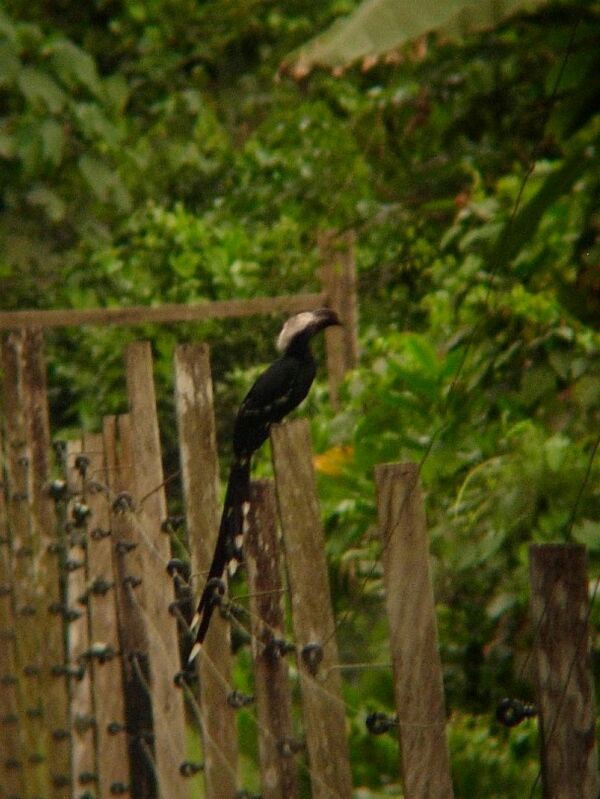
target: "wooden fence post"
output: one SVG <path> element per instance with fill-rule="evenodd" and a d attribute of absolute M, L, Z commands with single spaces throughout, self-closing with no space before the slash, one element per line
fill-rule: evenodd
<path fill-rule="evenodd" d="M 180 668 L 177 622 L 168 609 L 176 599 L 172 582 L 167 571 L 167 564 L 171 557 L 170 538 L 161 530 L 167 514 L 153 374 L 151 350 L 149 342 L 135 342 L 127 347 L 125 355 L 127 387 L 131 422 L 138 524 L 140 553 L 144 559 L 143 579 L 146 589 L 139 597 L 148 633 L 149 677 L 154 725 L 154 745 L 160 794 L 166 799 L 185 799 L 189 793 L 189 784 L 179 768 L 186 759 L 185 716 L 182 692 L 174 685 L 173 678 Z"/>
<path fill-rule="evenodd" d="M 535 657 L 537 665 L 538 700 L 540 727 L 542 781 L 544 799 L 597 799 L 600 790 L 595 725 L 596 718 L 589 638 L 589 604 L 585 548 L 568 543 L 530 546 L 531 609 L 535 631 Z"/>
<path fill-rule="evenodd" d="M 0 470 L 0 754 L 0 783 L 4 788 L 6 797 L 24 795 L 24 785 L 23 764 L 26 758 L 21 742 L 17 685 L 17 666 L 15 648 L 15 621 L 13 603 L 13 580 L 8 522 L 3 475 Z M 0 458 L 4 459 L 4 451 L 2 445 L 2 433 L 0 429 Z"/>
<path fill-rule="evenodd" d="M 383 559 L 386 605 L 390 628 L 395 698 L 398 715 L 405 799 L 449 799 L 453 796 L 448 749 L 445 731 L 446 719 L 441 666 L 437 638 L 437 627 L 429 565 L 429 552 L 423 503 L 418 477 L 418 465 L 409 464 L 382 464 L 375 468 L 380 530 L 383 543 Z"/>
<path fill-rule="evenodd" d="M 51 613 L 51 609 L 62 601 L 60 566 L 61 555 L 57 553 L 57 519 L 54 501 L 50 495 L 51 466 L 50 461 L 51 443 L 47 393 L 46 370 L 43 349 L 43 336 L 41 330 L 29 329 L 23 333 L 24 349 L 24 379 L 27 433 L 30 462 L 29 484 L 32 540 L 38 553 L 34 566 L 34 576 L 40 609 L 37 622 L 41 642 L 42 682 L 41 686 L 45 729 L 48 742 L 46 753 L 51 777 L 53 797 L 66 799 L 71 796 L 70 773 L 71 755 L 70 738 L 64 733 L 68 730 L 69 710 L 69 693 L 67 680 L 54 675 L 55 666 L 65 663 L 64 626 L 61 614 Z"/>
<path fill-rule="evenodd" d="M 355 242 L 355 235 L 352 230 L 340 235 L 335 231 L 328 231 L 319 235 L 318 244 L 321 256 L 321 280 L 328 306 L 338 313 L 343 323 L 343 327 L 329 327 L 325 332 L 330 399 L 334 408 L 339 410 L 339 389 L 346 373 L 357 366 L 359 357 L 358 338 L 358 309 L 356 267 L 354 254 Z"/>
<path fill-rule="evenodd" d="M 201 589 L 205 575 L 209 568 L 219 525 L 218 468 L 212 386 L 209 358 L 209 348 L 203 344 L 186 344 L 176 347 L 174 357 L 175 379 L 175 395 L 188 539 L 190 550 L 192 574 L 197 575 L 196 585 Z M 197 660 L 200 683 L 200 710 L 201 714 L 206 792 L 208 799 L 233 796 L 236 792 L 237 740 L 235 711 L 226 703 L 232 678 L 232 664 L 229 625 L 222 622 L 216 613 Z"/>
<path fill-rule="evenodd" d="M 295 799 L 298 794 L 297 771 L 294 757 L 291 714 L 291 697 L 287 663 L 284 652 L 277 648 L 285 639 L 284 598 L 281 573 L 282 560 L 277 532 L 275 490 L 270 480 L 252 482 L 249 526 L 244 547 L 250 598 L 250 613 L 255 689 L 259 727 L 259 751 L 263 799 Z"/>
<path fill-rule="evenodd" d="M 298 652 L 298 668 L 301 682 L 304 725 L 311 777 L 313 799 L 348 799 L 353 794 L 345 726 L 345 709 L 341 694 L 340 676 L 337 669 L 338 657 L 325 554 L 324 540 L 312 461 L 312 450 L 307 420 L 299 420 L 274 427 L 271 436 L 279 512 L 281 521 L 292 602 L 293 625 Z"/>
<path fill-rule="evenodd" d="M 122 663 L 119 651 L 115 575 L 113 566 L 112 545 L 113 538 L 109 522 L 109 491 L 107 487 L 107 471 L 105 467 L 103 435 L 85 433 L 83 440 L 83 452 L 88 460 L 85 482 L 87 506 L 90 512 L 87 528 L 88 579 L 87 590 L 88 610 L 90 617 L 90 647 L 89 658 L 94 676 L 93 682 L 98 760 L 98 788 L 101 799 L 112 796 L 116 787 L 129 785 L 130 779 L 124 707 Z"/>
<path fill-rule="evenodd" d="M 152 712 L 150 695 L 146 689 L 145 674 L 147 670 L 148 646 L 145 623 L 136 592 L 142 593 L 146 588 L 143 578 L 143 561 L 140 554 L 139 541 L 133 516 L 133 461 L 130 420 L 128 415 L 104 417 L 103 434 L 109 492 L 111 500 L 110 524 L 115 578 L 115 597 L 117 602 L 118 632 L 123 671 L 124 704 L 126 727 L 121 733 L 129 743 L 131 780 L 129 792 L 134 799 L 156 799 L 157 789 L 154 773 L 143 754 L 142 747 L 152 730 Z"/>
<path fill-rule="evenodd" d="M 86 601 L 87 567 L 85 499 L 80 458 L 82 451 L 81 440 L 67 442 L 66 457 L 66 476 L 71 498 L 68 508 L 67 558 L 65 562 L 68 612 L 67 661 L 70 668 L 71 729 L 72 739 L 72 778 L 74 797 L 79 797 L 97 782 L 97 770 L 95 736 L 95 716 L 92 692 L 92 675 L 87 655 L 90 647 L 88 610 Z"/>
<path fill-rule="evenodd" d="M 15 332 L 3 343 L 2 354 L 4 406 L 6 418 L 7 477 L 9 497 L 8 510 L 11 535 L 11 558 L 13 565 L 13 583 L 15 634 L 16 673 L 19 713 L 25 760 L 13 768 L 22 768 L 25 796 L 46 795 L 49 790 L 49 764 L 46 759 L 49 732 L 44 723 L 42 683 L 47 676 L 42 666 L 41 620 L 46 599 L 41 596 L 36 580 L 36 566 L 44 556 L 31 524 L 31 452 L 27 411 L 29 404 L 26 386 L 26 335 Z M 70 786 L 69 772 L 55 775 L 62 781 L 55 788 L 60 791 Z"/>

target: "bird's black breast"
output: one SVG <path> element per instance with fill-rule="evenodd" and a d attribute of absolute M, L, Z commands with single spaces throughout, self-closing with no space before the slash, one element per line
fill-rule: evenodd
<path fill-rule="evenodd" d="M 268 437 L 271 425 L 280 421 L 292 410 L 298 406 L 307 395 L 316 373 L 316 363 L 310 355 L 300 358 L 287 354 L 274 362 L 256 381 L 246 396 L 242 403 L 236 419 L 233 439 L 234 451 L 238 456 L 250 454 L 260 447 Z"/>

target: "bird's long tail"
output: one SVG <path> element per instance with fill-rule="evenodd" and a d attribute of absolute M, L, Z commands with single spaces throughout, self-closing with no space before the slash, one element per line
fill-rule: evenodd
<path fill-rule="evenodd" d="M 192 629 L 199 622 L 194 646 L 190 655 L 190 662 L 195 657 L 206 635 L 212 614 L 218 603 L 219 584 L 215 582 L 221 579 L 226 567 L 237 566 L 241 559 L 241 547 L 245 518 L 249 505 L 250 481 L 250 457 L 236 459 L 232 465 L 228 479 L 222 515 L 215 550 L 202 595 L 192 625 Z"/>

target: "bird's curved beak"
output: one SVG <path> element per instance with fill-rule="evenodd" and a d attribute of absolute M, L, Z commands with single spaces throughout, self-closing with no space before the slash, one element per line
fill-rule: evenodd
<path fill-rule="evenodd" d="M 334 310 L 327 308 L 323 308 L 313 311 L 319 330 L 330 326 L 337 325 L 342 326 L 343 324 L 338 314 Z"/>

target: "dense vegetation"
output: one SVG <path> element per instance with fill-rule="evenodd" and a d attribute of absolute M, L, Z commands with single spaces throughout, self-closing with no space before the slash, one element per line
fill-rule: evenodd
<path fill-rule="evenodd" d="M 287 54 L 355 5 L 351 0 L 276 2 L 265 0 L 165 0 L 89 3 L 6 0 L 0 16 L 0 158 L 2 162 L 0 309 L 44 308 L 198 301 L 317 289 L 317 233 L 328 228 L 356 230 L 361 309 L 362 364 L 346 381 L 343 412 L 333 416 L 324 389 L 316 389 L 307 406 L 318 451 L 344 456 L 320 476 L 336 610 L 345 617 L 339 631 L 343 661 L 380 662 L 387 659 L 371 467 L 389 459 L 421 461 L 431 537 L 457 797 L 527 797 L 538 769 L 534 722 L 507 733 L 493 722 L 495 702 L 506 694 L 532 698 L 531 674 L 522 664 L 531 639 L 527 621 L 527 546 L 534 541 L 581 541 L 589 547 L 591 571 L 597 575 L 600 550 L 600 458 L 592 460 L 600 426 L 600 277 L 598 152 L 600 75 L 597 5 L 581 1 L 551 4 L 460 42 L 429 38 L 397 63 L 353 68 L 336 77 L 320 69 L 298 82 L 274 75 Z M 212 346 L 222 450 L 236 401 L 258 365 L 272 357 L 273 320 L 57 332 L 47 336 L 55 428 L 97 427 L 102 414 L 124 409 L 121 355 L 124 341 L 144 335 L 154 342 L 168 467 L 177 459 L 172 431 L 171 352 L 176 340 L 206 338 Z M 351 739 L 355 785 L 366 788 L 361 797 L 382 796 L 397 780 L 397 744 L 393 736 L 374 739 L 363 730 L 366 710 L 392 708 L 391 675 L 381 669 L 364 672 L 346 684 L 348 704 L 355 709 Z M 247 679 L 242 658 L 239 679 Z"/>

